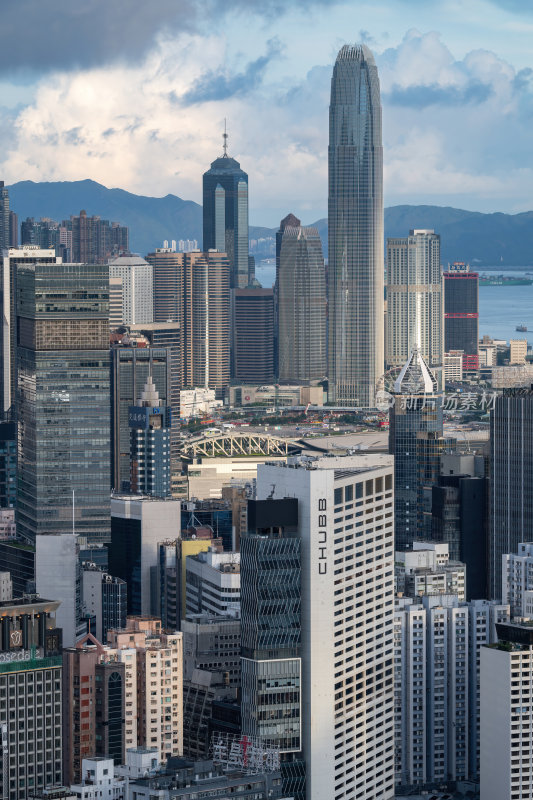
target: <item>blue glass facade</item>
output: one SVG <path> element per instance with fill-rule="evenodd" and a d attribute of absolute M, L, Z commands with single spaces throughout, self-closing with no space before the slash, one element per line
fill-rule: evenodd
<path fill-rule="evenodd" d="M 16 451 L 17 439 L 16 424 L 13 422 L 0 423 L 0 508 L 14 508 L 16 503 L 17 452 Z"/>
<path fill-rule="evenodd" d="M 19 463 L 17 505 L 17 533 L 30 541 L 38 534 L 72 532 L 74 491 L 75 532 L 86 537 L 91 542 L 108 541 L 110 532 L 110 387 L 108 314 L 109 292 L 107 267 L 98 265 L 37 263 L 19 264 L 17 271 L 17 388 Z"/>

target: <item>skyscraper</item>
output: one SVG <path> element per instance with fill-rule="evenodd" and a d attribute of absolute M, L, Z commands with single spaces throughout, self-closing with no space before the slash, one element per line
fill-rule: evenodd
<path fill-rule="evenodd" d="M 108 268 L 104 265 L 42 263 L 31 259 L 22 259 L 17 266 L 17 404 L 19 428 L 17 519 L 17 533 L 32 541 L 37 534 L 71 532 L 74 518 L 76 532 L 92 541 L 107 541 L 110 531 L 109 467 L 110 461 L 110 410 L 108 300 L 109 287 Z"/>
<path fill-rule="evenodd" d="M 10 247 L 10 219 L 9 196 L 8 190 L 3 181 L 0 181 L 0 252 Z"/>
<path fill-rule="evenodd" d="M 372 53 L 365 45 L 344 45 L 338 54 L 333 73 L 331 88 L 329 150 L 328 252 L 329 346 L 328 362 L 329 399 L 340 405 L 373 406 L 377 383 L 384 370 L 383 317 L 384 313 L 383 240 L 383 167 L 379 78 Z"/>
<path fill-rule="evenodd" d="M 286 753 L 301 751 L 306 765 L 306 800 L 329 798 L 389 800 L 394 797 L 393 688 L 393 581 L 394 543 L 392 458 L 383 454 L 369 456 L 330 458 L 261 465 L 258 471 L 257 492 L 258 500 L 297 498 L 297 518 L 265 521 L 241 549 L 248 579 L 258 575 L 257 585 L 243 587 L 245 613 L 242 622 L 243 670 L 243 730 L 277 738 Z M 300 735 L 293 718 L 300 713 Z M 253 695 L 254 682 L 260 691 Z"/>
<path fill-rule="evenodd" d="M 240 163 L 227 155 L 227 134 L 224 134 L 224 155 L 212 162 L 211 167 L 203 176 L 203 251 L 214 250 L 227 254 L 230 267 L 230 288 L 244 288 L 249 284 L 248 235 L 248 175 L 240 167 Z"/>
<path fill-rule="evenodd" d="M 183 295 L 184 301 L 182 327 L 182 382 L 185 387 L 205 387 L 215 389 L 220 398 L 230 379 L 230 345 L 231 337 L 230 314 L 230 267 L 226 255 L 211 251 L 206 253 L 195 252 L 184 254 Z"/>
<path fill-rule="evenodd" d="M 112 450 L 111 483 L 113 489 L 117 492 L 130 490 L 130 453 L 131 433 L 129 425 L 129 408 L 134 405 L 140 396 L 147 379 L 151 376 L 164 406 L 170 405 L 171 393 L 171 360 L 172 356 L 170 348 L 159 346 L 144 346 L 138 347 L 132 346 L 116 346 L 111 349 L 111 376 L 112 394 L 111 398 L 112 416 Z"/>
<path fill-rule="evenodd" d="M 181 253 L 169 248 L 158 248 L 153 252 L 148 254 L 145 259 L 153 267 L 153 322 L 165 322 L 169 321 L 180 322 L 182 315 L 182 292 L 183 258 Z"/>
<path fill-rule="evenodd" d="M 531 501 L 533 488 L 533 392 L 521 389 L 509 389 L 496 399 L 491 416 L 491 463 L 490 500 L 491 514 L 489 538 L 489 591 L 492 599 L 502 598 L 502 558 L 505 553 L 517 553 L 519 542 L 533 542 L 533 505 Z"/>
<path fill-rule="evenodd" d="M 443 273 L 444 279 L 444 348 L 447 353 L 453 350 L 463 350 L 463 371 L 477 370 L 479 366 L 478 346 L 479 338 L 479 273 L 471 272 L 468 265 L 463 263 L 454 263 Z"/>
<path fill-rule="evenodd" d="M 279 268 L 277 264 L 278 348 L 279 380 L 285 382 L 303 383 L 313 380 L 321 380 L 326 374 L 326 288 L 324 262 L 320 237 L 316 228 L 288 225 L 283 228 L 279 251 Z"/>
<path fill-rule="evenodd" d="M 443 283 L 440 262 L 440 237 L 431 230 L 411 230 L 408 238 L 387 239 L 387 325 L 386 358 L 388 367 L 403 367 L 414 347 L 418 348 L 423 358 L 438 380 L 443 364 L 444 340 L 442 288 Z"/>
<path fill-rule="evenodd" d="M 129 408 L 129 423 L 131 435 L 130 464 L 130 490 L 135 493 L 167 498 L 171 493 L 170 458 L 170 408 L 162 404 L 152 378 L 148 376 L 142 393 L 136 405 Z"/>
<path fill-rule="evenodd" d="M 437 388 L 436 380 L 419 352 L 415 347 L 394 385 L 394 403 L 390 412 L 389 453 L 394 456 L 395 492 L 395 523 L 396 549 L 401 550 L 410 545 L 421 534 L 421 495 L 423 472 L 423 459 L 427 455 L 423 435 L 442 436 L 443 426 L 441 397 L 436 394 Z"/>
<path fill-rule="evenodd" d="M 31 265 L 37 263 L 42 264 L 49 263 L 53 264 L 61 263 L 61 258 L 57 257 L 54 249 L 42 249 L 38 246 L 29 245 L 21 248 L 10 248 L 2 252 L 2 285 L 1 289 L 2 307 L 2 365 L 1 374 L 2 410 L 5 414 L 16 402 L 16 299 L 17 291 L 16 287 L 17 269 L 19 264 Z"/>
<path fill-rule="evenodd" d="M 234 343 L 233 376 L 235 381 L 262 384 L 272 383 L 274 376 L 274 294 L 272 289 L 264 289 L 259 286 L 251 286 L 245 289 L 235 289 L 234 294 Z"/>

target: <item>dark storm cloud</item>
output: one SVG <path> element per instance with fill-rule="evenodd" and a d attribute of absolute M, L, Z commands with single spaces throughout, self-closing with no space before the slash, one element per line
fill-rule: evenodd
<path fill-rule="evenodd" d="M 3 0 L 0 30 L 0 74 L 35 74 L 57 69 L 83 68 L 121 61 L 137 63 L 151 47 L 157 34 L 164 31 L 177 32 L 205 31 L 214 32 L 218 21 L 226 13 L 236 10 L 268 17 L 277 16 L 294 6 L 278 0 L 91 0 L 85 3 L 72 0 Z M 313 5 L 334 5 L 340 0 L 310 0 Z M 296 6 L 303 5 L 305 0 L 298 0 Z"/>
<path fill-rule="evenodd" d="M 468 105 L 475 105 L 486 101 L 494 91 L 490 85 L 476 81 L 472 81 L 462 87 L 454 86 L 442 86 L 438 84 L 424 85 L 413 85 L 406 87 L 401 87 L 394 85 L 388 93 L 384 94 L 384 100 L 390 104 L 420 109 L 433 105 L 455 106 Z"/>
<path fill-rule="evenodd" d="M 184 95 L 179 98 L 173 97 L 183 105 L 188 106 L 198 103 L 221 100 L 236 96 L 241 96 L 256 88 L 261 82 L 266 69 L 271 61 L 280 55 L 282 48 L 278 40 L 272 39 L 267 42 L 267 53 L 248 64 L 242 72 L 235 74 L 230 74 L 218 71 L 210 71 L 203 74 Z"/>

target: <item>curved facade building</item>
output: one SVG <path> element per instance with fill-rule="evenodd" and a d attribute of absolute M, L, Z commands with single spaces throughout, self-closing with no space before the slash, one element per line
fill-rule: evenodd
<path fill-rule="evenodd" d="M 279 379 L 283 382 L 305 383 L 311 380 L 320 380 L 326 375 L 326 292 L 324 262 L 320 237 L 316 228 L 287 226 L 283 231 L 281 240 L 278 275 L 278 349 Z"/>
<path fill-rule="evenodd" d="M 329 335 L 328 353 L 329 399 L 340 405 L 373 406 L 376 386 L 384 370 L 384 272 L 383 231 L 383 166 L 380 91 L 378 73 L 371 51 L 365 45 L 345 46 L 339 52 L 332 75 L 330 114 L 328 222 L 329 226 L 328 261 Z"/>

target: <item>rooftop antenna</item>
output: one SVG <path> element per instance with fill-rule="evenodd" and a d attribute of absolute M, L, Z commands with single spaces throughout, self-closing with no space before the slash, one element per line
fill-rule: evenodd
<path fill-rule="evenodd" d="M 228 137 L 226 123 L 226 117 L 224 120 L 223 147 L 223 157 L 226 158 L 228 157 L 227 150 L 228 145 L 227 144 Z"/>

